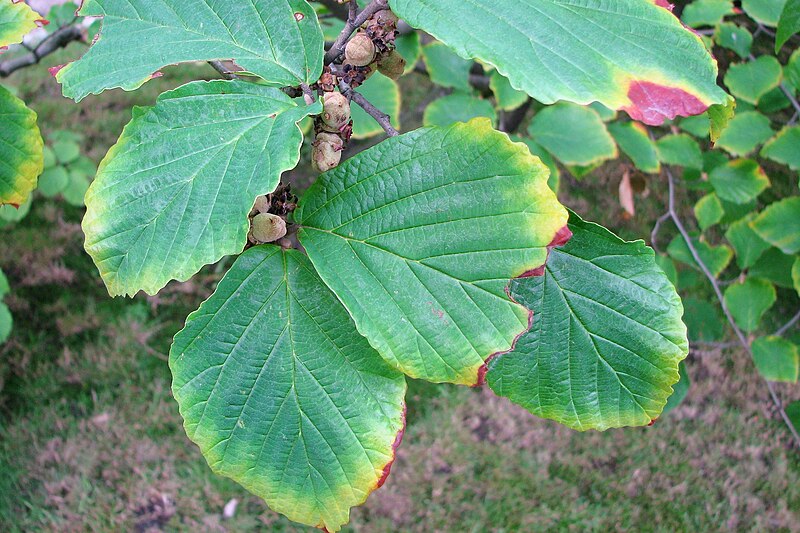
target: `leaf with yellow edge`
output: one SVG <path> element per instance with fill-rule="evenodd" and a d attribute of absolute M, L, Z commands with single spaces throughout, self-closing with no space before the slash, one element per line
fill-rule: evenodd
<path fill-rule="evenodd" d="M 0 0 L 0 50 L 12 44 L 20 43 L 25 35 L 37 28 L 42 21 L 41 16 L 23 2 L 18 0 Z"/>
<path fill-rule="evenodd" d="M 42 172 L 44 163 L 43 142 L 37 123 L 37 115 L 20 100 L 4 87 L 0 86 L 0 205 L 11 204 L 18 206 L 24 203 L 36 186 L 38 177 Z"/>

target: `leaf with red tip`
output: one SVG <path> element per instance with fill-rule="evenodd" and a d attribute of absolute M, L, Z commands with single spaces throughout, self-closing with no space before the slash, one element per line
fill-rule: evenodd
<path fill-rule="evenodd" d="M 500 3 L 490 0 L 390 0 L 391 9 L 413 26 L 426 31 L 455 50 L 463 58 L 480 60 L 497 68 L 498 72 L 507 77 L 513 87 L 548 105 L 562 99 L 585 105 L 597 101 L 612 109 L 626 110 L 636 119 L 652 125 L 662 124 L 665 120 L 703 113 L 710 105 L 727 103 L 727 94 L 716 85 L 717 66 L 699 36 L 686 27 L 667 9 L 669 5 L 665 1 L 635 0 L 612 2 L 601 0 L 520 0 Z"/>
<path fill-rule="evenodd" d="M 659 416 L 679 379 L 678 364 L 688 353 L 687 330 L 681 320 L 683 309 L 674 287 L 656 263 L 653 251 L 641 241 L 625 242 L 600 226 L 586 222 L 571 213 L 569 227 L 575 235 L 564 247 L 553 249 L 543 276 L 514 280 L 510 294 L 533 312 L 532 328 L 521 337 L 513 350 L 492 360 L 486 377 L 489 385 L 497 394 L 523 406 L 537 416 L 551 419 L 579 430 L 648 425 Z"/>
<path fill-rule="evenodd" d="M 306 257 L 299 252 L 268 245 L 251 248 L 240 257 L 219 284 L 214 294 L 188 318 L 185 328 L 176 335 L 170 354 L 174 396 L 178 402 L 187 434 L 198 445 L 213 471 L 231 478 L 267 502 L 270 507 L 293 520 L 333 532 L 349 521 L 350 508 L 364 503 L 370 493 L 385 483 L 405 426 L 405 381 L 401 373 L 390 368 L 358 332 L 343 306 L 325 286 Z"/>

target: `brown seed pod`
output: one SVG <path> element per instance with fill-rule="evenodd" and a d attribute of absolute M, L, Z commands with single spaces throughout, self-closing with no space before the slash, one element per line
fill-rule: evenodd
<path fill-rule="evenodd" d="M 286 223 L 284 219 L 276 215 L 268 213 L 261 213 L 252 218 L 251 225 L 250 235 L 255 242 L 262 243 L 267 243 L 274 242 L 283 238 L 287 232 Z"/>
<path fill-rule="evenodd" d="M 316 141 L 313 146 L 312 157 L 312 165 L 320 172 L 326 172 L 338 166 L 341 160 L 342 154 L 342 150 L 332 143 L 323 141 Z"/>
<path fill-rule="evenodd" d="M 396 26 L 399 19 L 392 11 L 387 9 L 388 10 L 381 10 L 377 12 L 373 15 L 373 19 L 376 23 L 387 26 Z"/>
<path fill-rule="evenodd" d="M 363 32 L 358 32 L 347 44 L 345 50 L 345 57 L 348 62 L 356 66 L 366 66 L 373 62 L 375 57 L 376 49 L 375 45 L 372 40 Z"/>
<path fill-rule="evenodd" d="M 271 202 L 267 196 L 260 196 L 256 198 L 253 208 L 255 214 L 261 213 L 265 213 L 269 211 L 271 206 Z"/>
<path fill-rule="evenodd" d="M 331 145 L 335 150 L 342 151 L 344 148 L 344 141 L 338 134 L 323 131 L 317 134 L 315 143 L 327 143 Z"/>
<path fill-rule="evenodd" d="M 338 92 L 327 92 L 323 98 L 323 112 L 321 117 L 324 124 L 329 131 L 337 131 L 344 127 L 350 121 L 351 115 L 350 103 L 346 97 Z"/>
<path fill-rule="evenodd" d="M 392 79 L 396 80 L 404 74 L 406 66 L 406 60 L 400 53 L 393 49 L 389 54 L 382 59 L 378 64 L 378 70 L 384 75 Z"/>

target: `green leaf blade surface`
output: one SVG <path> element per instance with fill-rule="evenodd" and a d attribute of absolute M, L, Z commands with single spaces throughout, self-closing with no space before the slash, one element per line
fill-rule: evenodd
<path fill-rule="evenodd" d="M 23 101 L 16 97 L 4 87 L 0 86 L 0 205 L 9 204 L 19 206 L 25 203 L 36 186 L 38 177 L 42 172 L 44 164 L 43 141 L 37 123 L 37 114 L 25 105 Z"/>
<path fill-rule="evenodd" d="M 41 21 L 41 17 L 30 7 L 26 3 L 8 0 L 4 0 L 0 5 L 0 52 L 3 48 L 13 44 L 20 43 L 25 35 L 34 30 L 38 27 L 37 21 Z"/>
<path fill-rule="evenodd" d="M 302 523 L 337 532 L 349 519 L 350 507 L 361 504 L 386 478 L 404 427 L 405 380 L 401 374 L 390 368 L 357 332 L 345 309 L 319 279 L 308 259 L 297 251 L 284 251 L 274 246 L 259 246 L 243 254 L 220 283 L 215 293 L 187 320 L 186 327 L 176 335 L 170 355 L 174 395 L 179 404 L 188 436 L 198 445 L 214 472 L 230 477 L 267 502 L 272 509 Z"/>

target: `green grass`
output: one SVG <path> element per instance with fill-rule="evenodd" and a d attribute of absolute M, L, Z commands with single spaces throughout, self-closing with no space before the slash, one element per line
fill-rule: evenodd
<path fill-rule="evenodd" d="M 165 359 L 171 338 L 186 317 L 211 290 L 220 270 L 210 266 L 191 283 L 171 285 L 156 298 L 109 299 L 82 247 L 81 210 L 38 198 L 28 219 L 5 231 L 0 243 L 0 268 L 7 272 L 14 288 L 9 300 L 16 322 L 12 340 L 0 348 L 0 525 L 2 531 L 190 531 L 304 531 L 274 513 L 235 484 L 212 474 L 195 446 L 188 441 L 170 391 L 170 376 Z M 379 532 L 583 530 L 796 530 L 800 521 L 800 468 L 797 451 L 789 449 L 786 431 L 771 412 L 765 388 L 741 353 L 713 351 L 694 354 L 688 365 L 694 384 L 685 403 L 653 427 L 584 434 L 536 418 L 485 391 L 412 382 L 409 395 L 409 426 L 388 483 L 353 513 L 352 531 Z M 131 105 L 151 105 L 160 92 L 199 76 L 214 75 L 205 65 L 166 69 L 166 75 L 132 94 L 114 90 L 76 105 L 62 98 L 43 66 L 19 72 L 10 81 L 39 113 L 43 132 L 77 127 L 86 137 L 83 150 L 98 162 L 129 119 Z M 566 178 L 562 199 L 590 219 L 603 221 L 628 238 L 647 237 L 652 220 L 663 210 L 663 184 L 652 181 L 653 194 L 639 205 L 639 216 L 624 221 L 612 193 L 616 168 L 609 167 L 580 182 Z M 431 93 L 416 76 L 405 81 L 406 128 L 419 124 L 419 107 Z M 234 497 L 241 502 L 233 519 L 221 519 L 223 506 Z M 78 44 L 47 60 L 56 65 L 81 52 Z M 797 297 L 783 294 L 784 303 L 771 319 L 777 323 L 781 310 L 794 306 Z M 708 289 L 699 284 L 695 296 L 709 297 Z M 786 389 L 781 394 L 796 398 L 799 391 Z M 294 174 L 308 176 L 306 167 Z"/>

